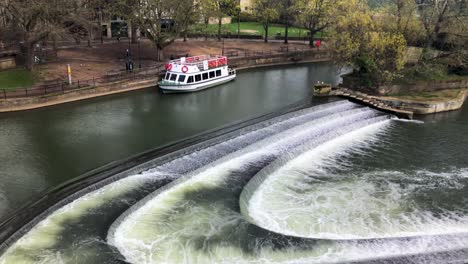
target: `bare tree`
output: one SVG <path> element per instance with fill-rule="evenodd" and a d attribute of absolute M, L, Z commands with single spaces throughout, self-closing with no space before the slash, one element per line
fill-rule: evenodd
<path fill-rule="evenodd" d="M 147 0 L 142 2 L 135 8 L 136 12 L 136 18 L 149 39 L 153 42 L 156 47 L 156 58 L 159 62 L 162 58 L 161 53 L 163 49 L 175 41 L 175 39 L 179 36 L 185 25 L 185 19 L 189 19 L 184 12 L 187 10 L 187 6 L 193 6 L 193 0 L 181 0 L 177 1 L 167 0 Z"/>
<path fill-rule="evenodd" d="M 42 0 L 13 0 L 0 2 L 0 8 L 3 8 L 4 12 L 9 19 L 7 20 L 4 34 L 5 38 L 16 42 L 20 47 L 21 52 L 25 59 L 26 69 L 33 70 L 34 66 L 34 55 L 35 46 L 42 41 L 46 40 L 51 34 L 62 32 L 64 19 L 68 16 L 71 9 L 74 3 L 62 0 L 54 0 L 50 1 Z"/>

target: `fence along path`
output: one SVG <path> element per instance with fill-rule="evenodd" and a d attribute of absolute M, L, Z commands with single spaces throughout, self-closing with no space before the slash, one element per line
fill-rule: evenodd
<path fill-rule="evenodd" d="M 135 80 L 142 80 L 158 76 L 164 71 L 164 64 L 157 64 L 155 65 L 146 67 L 139 69 L 135 69 L 132 71 L 119 71 L 109 72 L 103 76 L 84 80 L 77 80 L 70 84 L 66 80 L 45 83 L 28 88 L 2 89 L 0 91 L 0 99 L 8 99 L 41 96 L 51 94 L 64 93 L 75 90 L 87 88 L 92 88 L 116 82 L 130 81 Z M 315 51 L 309 48 L 304 49 L 290 48 L 283 46 L 278 50 L 245 51 L 233 50 L 226 50 L 225 54 L 232 59 L 245 58 L 250 58 L 254 59 L 259 58 L 268 58 L 277 55 L 304 55 Z M 186 55 L 178 55 L 178 57 L 184 56 Z"/>

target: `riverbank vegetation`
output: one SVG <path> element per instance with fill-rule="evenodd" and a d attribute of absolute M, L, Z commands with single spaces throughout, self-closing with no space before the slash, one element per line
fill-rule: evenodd
<path fill-rule="evenodd" d="M 18 46 L 27 69 L 32 70 L 35 64 L 38 46 L 45 41 L 52 41 L 55 50 L 57 40 L 68 38 L 87 40 L 91 47 L 91 39 L 102 38 L 102 17 L 116 17 L 127 22 L 127 29 L 132 33 L 131 43 L 138 43 L 137 30 L 154 44 L 157 61 L 163 60 L 162 52 L 178 38 L 183 37 L 185 41 L 191 33 L 200 33 L 220 40 L 224 35 L 249 34 L 261 34 L 266 42 L 273 37 L 281 36 L 287 44 L 289 37 L 307 36 L 310 46 L 318 46 L 323 42 L 337 65 L 352 65 L 355 69 L 354 75 L 361 81 L 360 86 L 372 87 L 395 82 L 410 82 L 414 80 L 439 80 L 468 75 L 467 64 L 468 58 L 466 46 L 468 37 L 467 12 L 467 1 L 453 0 L 285 0 L 252 0 L 249 9 L 242 9 L 239 1 L 233 0 L 149 0 L 145 1 L 131 0 L 106 1 L 102 0 L 74 1 L 57 0 L 53 1 L 38 0 L 26 1 L 12 0 L 0 2 L 3 17 L 0 21 L 0 39 Z M 417 47 L 420 52 L 415 60 L 408 61 L 408 46 Z M 225 17 L 232 17 L 232 24 L 225 24 Z"/>

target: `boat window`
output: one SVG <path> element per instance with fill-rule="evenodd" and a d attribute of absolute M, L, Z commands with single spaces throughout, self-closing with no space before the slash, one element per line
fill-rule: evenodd
<path fill-rule="evenodd" d="M 211 78 L 215 78 L 215 71 L 211 71 L 210 73 L 209 71 L 209 77 Z"/>
<path fill-rule="evenodd" d="M 170 78 L 171 81 L 176 81 L 177 77 L 177 74 L 172 74 Z"/>
<path fill-rule="evenodd" d="M 221 75 L 221 70 L 217 70 L 216 73 L 216 77 L 220 77 Z"/>
<path fill-rule="evenodd" d="M 188 79 L 187 83 L 193 83 L 193 78 L 194 80 L 193 76 L 189 76 Z"/>
<path fill-rule="evenodd" d="M 195 75 L 195 82 L 197 82 L 201 81 L 201 75 L 199 74 L 197 75 Z"/>
<path fill-rule="evenodd" d="M 165 80 L 169 80 L 170 73 L 168 71 L 165 76 Z"/>
<path fill-rule="evenodd" d="M 207 80 L 208 78 L 208 73 L 203 73 L 203 80 Z"/>
<path fill-rule="evenodd" d="M 179 82 L 185 82 L 186 76 L 187 75 L 180 75 L 178 81 Z"/>

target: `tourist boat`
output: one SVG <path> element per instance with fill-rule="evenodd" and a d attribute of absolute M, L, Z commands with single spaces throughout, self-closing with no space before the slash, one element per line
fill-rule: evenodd
<path fill-rule="evenodd" d="M 234 80 L 236 77 L 236 70 L 228 67 L 228 59 L 224 56 L 217 56 L 201 55 L 203 56 L 185 57 L 170 61 L 165 65 L 166 69 L 166 73 L 163 78 L 158 84 L 161 90 L 168 93 L 181 92 L 190 92 L 197 91 L 215 86 Z"/>

